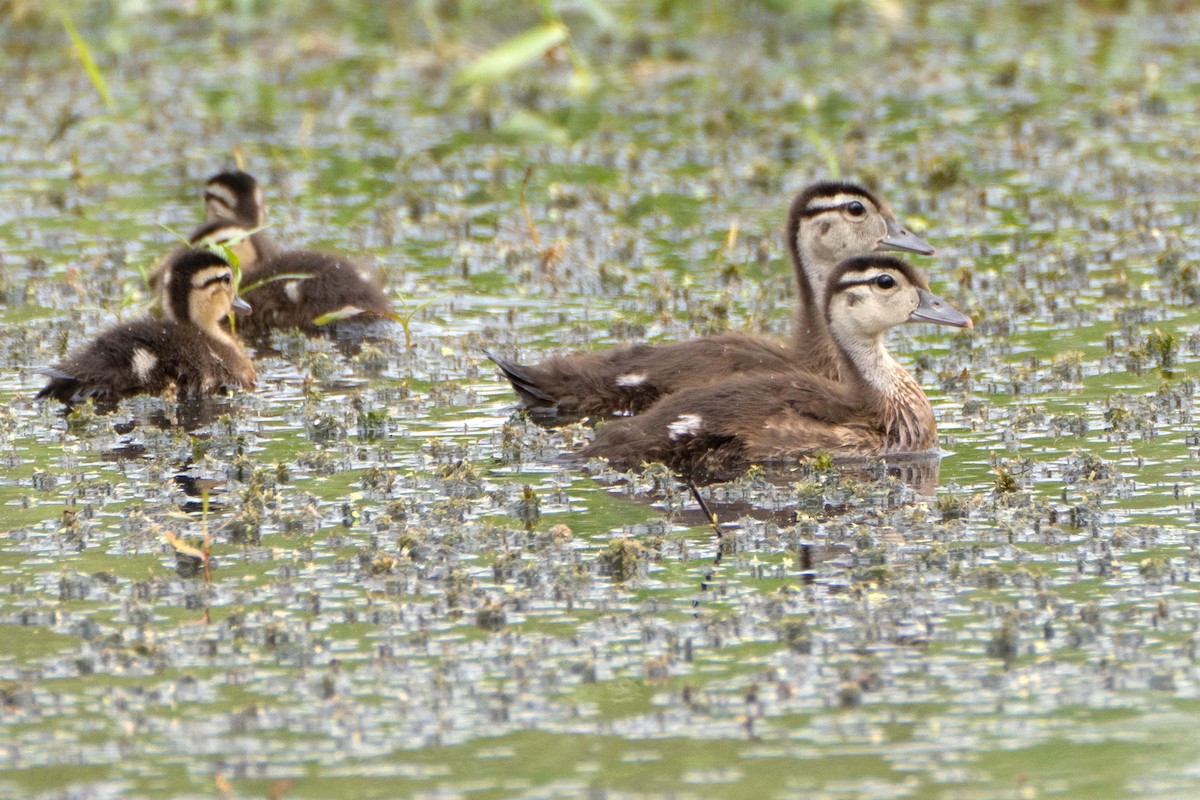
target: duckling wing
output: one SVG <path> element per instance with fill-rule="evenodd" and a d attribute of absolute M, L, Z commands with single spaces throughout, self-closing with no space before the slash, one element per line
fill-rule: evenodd
<path fill-rule="evenodd" d="M 515 364 L 489 355 L 509 380 L 527 408 L 553 408 L 561 413 L 582 415 L 643 412 L 661 398 L 688 387 L 704 386 L 737 374 L 786 370 L 792 361 L 790 351 L 782 345 L 769 339 L 739 335 L 721 335 L 665 345 L 628 345 L 601 352 L 556 357 L 532 366 Z"/>
<path fill-rule="evenodd" d="M 827 449 L 840 450 L 855 437 L 856 417 L 865 414 L 862 402 L 848 387 L 814 374 L 791 372 L 736 377 L 710 386 L 689 388 L 666 397 L 639 416 L 611 423 L 599 429 L 593 442 L 582 452 L 582 456 L 604 458 L 620 468 L 632 468 L 648 461 L 659 461 L 686 472 L 720 471 L 752 461 L 801 455 Z"/>

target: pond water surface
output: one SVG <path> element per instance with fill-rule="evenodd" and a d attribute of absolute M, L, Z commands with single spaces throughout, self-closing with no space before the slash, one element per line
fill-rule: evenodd
<path fill-rule="evenodd" d="M 534 5 L 422 3 L 343 14 L 298 0 L 290 3 L 67 4 L 114 101 L 105 106 L 57 17 L 21 1 L 0 17 L 0 398 L 0 795 L 18 797 L 421 797 L 1188 798 L 1200 793 L 1200 539 L 1194 475 L 1200 442 L 1193 415 L 1200 346 L 1196 255 L 1200 166 L 1193 154 L 1200 96 L 1200 14 L 1174 4 L 915 3 L 547 4 L 571 32 L 568 41 L 491 83 L 459 72 L 523 31 L 554 29 Z M 563 458 L 591 436 L 586 424 L 544 428 L 522 417 L 482 347 L 534 361 L 553 353 L 743 329 L 785 336 L 794 292 L 779 234 L 790 195 L 811 180 L 838 176 L 870 183 L 940 252 L 920 263 L 938 292 L 976 319 L 973 333 L 906 327 L 889 340 L 934 402 L 944 451 L 936 481 L 915 489 L 881 466 L 764 471 L 702 490 L 726 527 L 722 554 L 685 488 L 660 469 L 636 477 L 586 471 Z M 144 312 L 143 272 L 201 218 L 201 182 L 239 159 L 262 181 L 278 241 L 351 255 L 381 272 L 412 324 L 364 345 L 283 334 L 256 344 L 260 389 L 197 408 L 141 397 L 108 414 L 73 414 L 33 401 L 44 368 L 112 323 Z M 196 544 L 212 539 L 211 583 L 168 544 L 168 533 Z"/>

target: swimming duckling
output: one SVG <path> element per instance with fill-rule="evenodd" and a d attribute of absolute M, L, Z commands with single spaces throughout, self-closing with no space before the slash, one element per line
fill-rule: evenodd
<path fill-rule="evenodd" d="M 239 260 L 239 270 L 245 271 L 253 267 L 256 262 L 266 260 L 279 253 L 279 246 L 260 229 L 267 224 L 267 212 L 260 186 L 253 176 L 240 170 L 231 170 L 211 176 L 204 184 L 205 223 L 193 231 L 187 239 L 192 248 L 206 242 L 215 242 L 229 245 Z M 150 271 L 147 281 L 152 298 L 160 295 L 160 282 L 171 261 L 186 252 L 189 248 L 179 247 Z"/>
<path fill-rule="evenodd" d="M 606 459 L 619 468 L 633 468 L 647 461 L 658 461 L 689 474 L 721 475 L 752 463 L 825 451 L 873 456 L 929 450 L 937 445 L 933 411 L 919 384 L 888 352 L 883 340 L 887 329 L 906 322 L 928 322 L 971 329 L 971 320 L 928 291 L 928 284 L 914 269 L 896 258 L 876 255 L 852 258 L 841 263 L 830 275 L 823 303 L 825 325 L 838 352 L 840 380 L 801 369 L 737 376 L 716 384 L 685 389 L 662 399 L 642 415 L 609 423 L 599 429 L 593 442 L 581 452 L 584 457 Z"/>
<path fill-rule="evenodd" d="M 838 352 L 821 325 L 810 321 L 820 317 L 819 290 L 838 263 L 847 258 L 880 250 L 897 250 L 932 256 L 934 250 L 921 239 L 900 226 L 885 205 L 864 188 L 848 183 L 820 182 L 805 189 L 792 201 L 787 222 L 787 245 L 800 292 L 790 345 L 768 338 L 743 334 L 725 334 L 663 345 L 627 345 L 604 352 L 556 357 L 529 367 L 488 354 L 512 384 L 525 407 L 554 409 L 569 414 L 639 413 L 661 398 L 683 388 L 708 384 L 737 374 L 802 368 L 836 377 Z"/>
<path fill-rule="evenodd" d="M 223 329 L 220 321 L 232 311 L 249 312 L 250 307 L 235 295 L 232 268 L 224 259 L 209 251 L 195 250 L 172 260 L 163 276 L 165 321 L 150 318 L 115 326 L 53 368 L 39 371 L 52 379 L 35 397 L 51 397 L 69 405 L 91 399 L 99 403 L 112 403 L 124 397 L 143 393 L 158 394 L 173 385 L 178 398 L 206 397 L 230 389 L 250 389 L 256 384 L 256 370 L 240 344 Z"/>

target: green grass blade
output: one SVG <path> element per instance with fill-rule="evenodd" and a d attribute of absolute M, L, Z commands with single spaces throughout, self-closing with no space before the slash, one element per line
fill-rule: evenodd
<path fill-rule="evenodd" d="M 840 167 L 836 152 L 831 144 L 814 130 L 810 129 L 805 131 L 806 137 L 826 162 L 826 167 L 832 180 L 840 180 Z"/>
<path fill-rule="evenodd" d="M 70 38 L 85 71 L 107 108 L 112 109 L 116 106 L 102 74 L 92 57 L 86 43 L 78 32 L 66 10 L 59 6 L 58 12 L 61 22 Z"/>
<path fill-rule="evenodd" d="M 486 53 L 472 64 L 462 69 L 455 77 L 453 83 L 457 87 L 494 84 L 527 65 L 542 57 L 550 50 L 565 41 L 569 31 L 562 23 L 552 22 L 537 27 L 523 33 Z"/>
<path fill-rule="evenodd" d="M 320 327 L 356 316 L 363 313 L 363 309 L 353 306 L 348 305 L 334 311 L 316 317 L 313 321 L 314 325 Z"/>

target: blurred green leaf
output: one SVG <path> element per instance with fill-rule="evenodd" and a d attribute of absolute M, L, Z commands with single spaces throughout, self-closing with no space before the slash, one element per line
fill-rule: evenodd
<path fill-rule="evenodd" d="M 600 0 L 577 0 L 575 5 L 577 9 L 587 14 L 601 29 L 610 30 L 618 26 L 619 21 L 610 9 Z"/>
<path fill-rule="evenodd" d="M 79 57 L 85 71 L 107 108 L 112 109 L 115 104 L 103 76 L 91 55 L 86 43 L 78 32 L 66 10 L 58 6 L 58 14 L 62 24 L 71 40 L 76 53 Z"/>
<path fill-rule="evenodd" d="M 495 128 L 499 138 L 510 143 L 525 142 L 565 144 L 571 140 L 566 129 L 553 123 L 544 117 L 523 109 L 518 109 Z"/>
<path fill-rule="evenodd" d="M 353 306 L 348 305 L 334 311 L 319 316 L 313 320 L 313 324 L 319 327 L 335 322 L 351 318 L 363 313 L 363 309 Z"/>
<path fill-rule="evenodd" d="M 472 64 L 461 70 L 454 78 L 453 84 L 458 87 L 493 84 L 542 57 L 550 50 L 566 40 L 568 33 L 566 26 L 559 23 L 549 23 L 532 29 L 487 52 Z"/>

